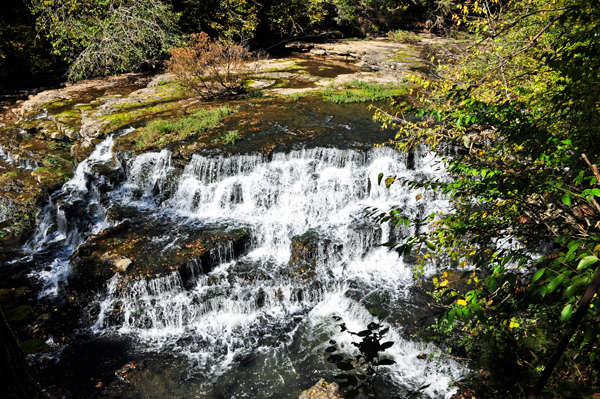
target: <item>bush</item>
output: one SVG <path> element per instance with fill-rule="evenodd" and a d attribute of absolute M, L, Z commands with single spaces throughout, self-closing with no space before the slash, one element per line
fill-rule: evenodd
<path fill-rule="evenodd" d="M 414 44 L 422 41 L 422 37 L 412 32 L 399 30 L 395 30 L 397 31 L 392 31 L 388 32 L 388 36 L 389 40 L 402 43 L 409 44 Z"/>
<path fill-rule="evenodd" d="M 257 63 L 251 63 L 253 57 L 247 47 L 227 41 L 220 43 L 214 42 L 205 32 L 192 34 L 188 47 L 170 49 L 171 58 L 167 61 L 167 70 L 175 75 L 178 80 L 187 88 L 195 92 L 206 100 L 236 96 L 245 92 L 244 81 L 248 79 L 256 67 L 251 67 Z"/>

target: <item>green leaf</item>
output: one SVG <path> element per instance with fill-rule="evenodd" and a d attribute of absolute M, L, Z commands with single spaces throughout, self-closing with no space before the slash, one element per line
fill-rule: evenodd
<path fill-rule="evenodd" d="M 572 298 L 576 292 L 577 291 L 581 288 L 583 288 L 579 285 L 577 284 L 573 284 L 567 288 L 564 292 L 562 297 L 565 299 Z"/>
<path fill-rule="evenodd" d="M 436 246 L 430 242 L 429 241 L 425 241 L 426 246 L 430 249 L 434 251 L 436 250 Z"/>
<path fill-rule="evenodd" d="M 384 176 L 384 173 L 380 173 L 378 176 L 378 185 L 380 185 L 382 180 Z"/>
<path fill-rule="evenodd" d="M 34 354 L 41 351 L 47 351 L 49 346 L 42 341 L 38 339 L 34 339 L 26 341 L 25 341 L 19 344 L 21 348 L 25 353 L 30 354 Z"/>
<path fill-rule="evenodd" d="M 564 274 L 560 274 L 551 281 L 547 286 L 547 293 L 552 293 L 562 282 L 564 278 Z"/>
<path fill-rule="evenodd" d="M 531 283 L 532 283 L 540 279 L 544 273 L 546 269 L 538 269 L 534 274 L 531 279 Z"/>
<path fill-rule="evenodd" d="M 337 366 L 339 369 L 348 371 L 353 369 L 354 368 L 352 364 L 348 362 L 343 361 L 337 363 Z"/>
<path fill-rule="evenodd" d="M 456 314 L 454 310 L 453 310 L 449 312 L 448 315 L 447 319 L 449 324 L 452 324 L 456 316 Z"/>
<path fill-rule="evenodd" d="M 572 312 L 573 307 L 572 304 L 568 304 L 562 310 L 560 318 L 561 322 L 565 322 L 571 318 Z"/>
<path fill-rule="evenodd" d="M 591 255 L 589 256 L 587 256 L 580 261 L 578 265 L 577 270 L 579 270 L 587 267 L 597 262 L 598 260 L 599 259 L 595 256 Z"/>
<path fill-rule="evenodd" d="M 584 337 L 584 341 L 585 343 L 589 342 L 594 338 L 595 334 L 595 332 L 593 328 L 592 327 L 588 327 L 585 332 Z"/>
<path fill-rule="evenodd" d="M 484 316 L 484 311 L 480 306 L 476 304 L 472 304 L 471 307 L 474 312 L 480 321 L 480 322 L 485 323 L 486 323 L 485 314 Z"/>
<path fill-rule="evenodd" d="M 10 310 L 5 312 L 5 315 L 8 321 L 19 321 L 24 319 L 29 315 L 31 310 L 31 306 L 27 305 L 22 305 Z"/>
<path fill-rule="evenodd" d="M 380 345 L 380 347 L 382 351 L 387 349 L 394 345 L 394 341 L 388 341 L 384 343 Z"/>
<path fill-rule="evenodd" d="M 562 198 L 562 202 L 566 205 L 569 206 L 571 206 L 572 202 L 571 201 L 571 196 L 569 194 L 565 194 Z"/>

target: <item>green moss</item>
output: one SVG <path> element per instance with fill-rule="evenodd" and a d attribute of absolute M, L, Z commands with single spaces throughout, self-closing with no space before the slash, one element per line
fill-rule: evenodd
<path fill-rule="evenodd" d="M 314 94 L 314 92 L 310 91 L 306 92 L 297 92 L 285 95 L 284 97 L 287 99 L 288 99 L 293 102 L 295 102 L 301 99 L 301 98 L 309 96 Z"/>
<path fill-rule="evenodd" d="M 50 149 L 69 149 L 71 148 L 73 144 L 72 143 L 62 142 L 53 142 L 53 141 L 47 143 L 47 147 Z M 32 146 L 32 144 L 27 144 L 27 148 L 28 147 Z M 26 148 L 26 146 L 22 146 L 22 148 Z"/>
<path fill-rule="evenodd" d="M 411 46 L 407 46 L 397 50 L 392 58 L 393 60 L 397 60 L 405 63 L 414 62 L 416 58 L 417 60 L 418 58 L 418 54 L 416 50 L 416 49 Z"/>
<path fill-rule="evenodd" d="M 274 68 L 266 70 L 266 72 L 297 72 L 304 71 L 306 68 L 302 66 L 294 65 L 283 68 Z"/>
<path fill-rule="evenodd" d="M 65 182 L 73 176 L 71 168 L 67 167 L 39 167 L 30 173 L 35 178 L 42 184 L 51 186 L 55 186 L 61 184 Z"/>
<path fill-rule="evenodd" d="M 78 100 L 74 99 L 66 99 L 63 98 L 55 100 L 49 102 L 43 103 L 41 107 L 47 110 L 51 114 L 59 113 L 71 107 Z"/>
<path fill-rule="evenodd" d="M 214 109 L 203 109 L 196 112 L 188 117 L 172 120 L 158 120 L 150 122 L 144 127 L 139 129 L 123 138 L 132 142 L 134 150 L 138 152 L 146 151 L 152 148 L 159 149 L 171 143 L 184 140 L 194 135 L 205 132 L 218 126 L 224 117 L 234 112 L 232 108 L 227 105 Z"/>
<path fill-rule="evenodd" d="M 325 100 L 337 103 L 345 103 L 368 102 L 378 101 L 402 96 L 408 94 L 409 89 L 407 86 L 391 85 L 384 86 L 379 84 L 369 83 L 362 81 L 355 80 L 342 86 L 343 90 L 337 90 L 327 89 L 322 92 Z"/>
<path fill-rule="evenodd" d="M 276 84 L 272 85 L 271 88 L 285 88 L 290 86 L 290 81 L 286 79 L 279 79 Z"/>
<path fill-rule="evenodd" d="M 87 104 L 79 104 L 75 106 L 75 109 L 83 110 L 88 111 L 90 111 L 94 109 L 91 105 Z"/>
<path fill-rule="evenodd" d="M 14 171 L 7 172 L 1 175 L 0 176 L 0 181 L 3 182 L 16 179 L 18 176 L 18 171 L 16 170 L 12 170 Z"/>
<path fill-rule="evenodd" d="M 241 139 L 241 137 L 238 130 L 233 130 L 235 131 L 229 131 L 220 137 L 211 141 L 215 144 L 221 144 L 225 145 L 229 144 L 233 144 Z"/>
<path fill-rule="evenodd" d="M 168 116 L 179 109 L 179 104 L 171 102 L 163 103 L 153 102 L 156 104 L 152 106 L 138 105 L 134 107 L 124 110 L 124 112 L 117 112 L 106 115 L 100 118 L 108 122 L 102 126 L 102 131 L 105 133 L 109 133 L 137 123 L 143 122 L 151 119 Z"/>

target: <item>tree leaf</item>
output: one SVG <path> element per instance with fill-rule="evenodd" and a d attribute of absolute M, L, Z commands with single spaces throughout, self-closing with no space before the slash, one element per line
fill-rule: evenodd
<path fill-rule="evenodd" d="M 31 310 L 31 306 L 27 305 L 22 305 L 10 310 L 5 312 L 6 319 L 9 321 L 19 321 L 24 319 L 29 315 Z"/>
<path fill-rule="evenodd" d="M 571 196 L 568 194 L 564 194 L 566 195 L 563 195 L 562 199 L 561 199 L 564 204 L 568 206 L 571 206 L 572 202 L 571 201 Z"/>
<path fill-rule="evenodd" d="M 561 314 L 560 318 L 561 322 L 565 322 L 569 320 L 572 314 L 573 307 L 572 304 L 567 304 L 563 309 L 561 312 Z"/>
<path fill-rule="evenodd" d="M 562 282 L 564 278 L 564 274 L 560 274 L 551 281 L 547 286 L 547 293 L 552 293 Z"/>
<path fill-rule="evenodd" d="M 599 259 L 595 256 L 591 255 L 589 256 L 587 256 L 580 261 L 578 265 L 577 270 L 579 270 L 587 267 L 597 262 L 598 260 Z"/>
<path fill-rule="evenodd" d="M 388 365 L 392 365 L 396 363 L 397 362 L 392 359 L 382 359 L 376 364 L 379 366 Z"/>
<path fill-rule="evenodd" d="M 30 354 L 34 354 L 41 351 L 47 351 L 49 346 L 42 341 L 38 339 L 31 339 L 33 340 L 28 340 L 23 342 L 19 344 L 21 348 L 25 353 Z"/>
<path fill-rule="evenodd" d="M 388 342 L 384 342 L 380 347 L 382 351 L 387 349 L 394 345 L 394 341 L 386 341 Z"/>
<path fill-rule="evenodd" d="M 380 185 L 382 180 L 384 176 L 384 173 L 380 173 L 378 176 L 378 185 Z"/>
<path fill-rule="evenodd" d="M 354 367 L 351 363 L 343 361 L 337 363 L 337 366 L 339 369 L 348 371 L 354 369 Z"/>
<path fill-rule="evenodd" d="M 543 275 L 546 269 L 542 268 L 542 269 L 537 270 L 533 275 L 530 282 L 532 283 L 540 279 Z"/>

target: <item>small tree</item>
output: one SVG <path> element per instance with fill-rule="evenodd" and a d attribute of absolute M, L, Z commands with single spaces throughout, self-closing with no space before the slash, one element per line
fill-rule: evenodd
<path fill-rule="evenodd" d="M 88 1 L 74 0 L 56 0 L 52 1 L 32 0 L 30 7 L 32 12 L 36 15 L 39 32 L 45 35 L 52 45 L 52 52 L 70 63 L 68 76 L 71 80 L 134 70 L 144 65 L 153 65 L 164 56 L 167 50 L 178 41 L 176 22 L 177 17 L 169 6 L 158 0 L 135 1 L 131 0 L 92 0 Z"/>
<path fill-rule="evenodd" d="M 367 396 L 376 397 L 375 386 L 378 370 L 378 366 L 395 364 L 394 360 L 380 358 L 380 353 L 391 347 L 394 341 L 381 342 L 385 334 L 389 331 L 389 326 L 382 329 L 382 325 L 372 322 L 367 327 L 367 329 L 356 333 L 348 330 L 344 322 L 339 325 L 342 332 L 346 331 L 353 336 L 361 338 L 360 342 L 351 342 L 360 353 L 354 356 L 350 355 L 335 354 L 338 350 L 336 341 L 332 340 L 328 341 L 331 345 L 325 350 L 332 355 L 327 360 L 335 365 L 341 370 L 348 372 L 347 374 L 339 374 L 334 377 L 339 380 L 346 380 L 339 384 L 340 388 L 351 388 L 345 395 L 346 398 L 353 398 L 362 393 Z M 334 316 L 335 321 L 343 320 L 338 316 Z"/>
<path fill-rule="evenodd" d="M 235 96 L 245 92 L 244 83 L 255 69 L 250 61 L 252 56 L 247 47 L 227 41 L 220 43 L 214 41 L 205 32 L 192 34 L 189 46 L 181 48 L 175 48 L 170 51 L 171 57 L 167 64 L 167 70 L 175 75 L 184 86 L 192 90 L 205 99 L 225 98 Z"/>

